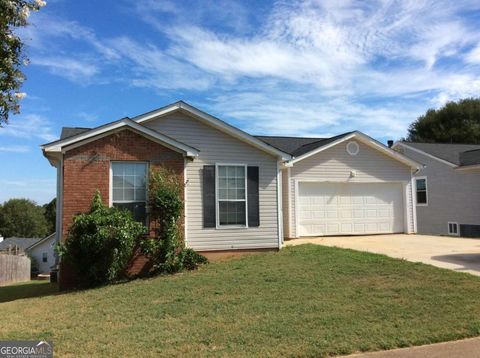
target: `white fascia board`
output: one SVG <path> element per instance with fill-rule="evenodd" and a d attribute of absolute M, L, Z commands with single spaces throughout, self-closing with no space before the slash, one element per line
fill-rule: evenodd
<path fill-rule="evenodd" d="M 129 119 L 122 119 L 122 120 L 115 122 L 110 125 L 106 125 L 89 131 L 73 138 L 68 138 L 62 141 L 41 146 L 45 153 L 58 153 L 64 152 L 66 148 L 71 149 L 77 146 L 84 144 L 86 140 L 90 139 L 94 140 L 98 139 L 98 136 L 107 135 L 116 130 L 126 127 L 130 127 L 142 135 L 149 137 L 154 140 L 169 147 L 178 152 L 181 152 L 190 157 L 197 157 L 200 152 L 196 149 L 173 139 L 160 133 L 143 126 Z"/>
<path fill-rule="evenodd" d="M 422 165 L 411 159 L 391 149 L 386 147 L 364 134 L 360 132 L 354 132 L 350 134 L 340 138 L 324 146 L 318 148 L 302 155 L 286 163 L 284 167 L 291 167 L 297 162 L 335 146 L 341 143 L 349 140 L 354 138 L 365 144 L 410 167 L 418 169 L 422 167 Z"/>
<path fill-rule="evenodd" d="M 476 170 L 480 169 L 480 164 L 473 164 L 475 165 L 471 165 L 457 166 L 455 169 L 459 171 L 463 171 Z"/>
<path fill-rule="evenodd" d="M 132 118 L 136 123 L 142 123 L 175 111 L 181 109 L 219 130 L 253 146 L 261 150 L 274 155 L 285 161 L 289 160 L 293 157 L 289 154 L 281 151 L 271 146 L 260 140 L 241 130 L 222 121 L 217 118 L 194 107 L 184 102 L 177 102 L 173 104 L 152 112 Z"/>
<path fill-rule="evenodd" d="M 457 168 L 457 165 L 446 160 L 442 159 L 418 149 L 411 146 L 410 146 L 404 142 L 395 142 L 392 148 L 397 148 L 395 147 L 401 146 L 420 154 L 421 154 L 429 158 L 436 160 L 445 164 L 453 168 Z"/>

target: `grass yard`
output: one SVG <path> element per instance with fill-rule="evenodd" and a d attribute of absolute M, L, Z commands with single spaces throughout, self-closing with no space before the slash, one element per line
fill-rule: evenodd
<path fill-rule="evenodd" d="M 313 245 L 287 247 L 279 252 L 214 263 L 194 272 L 131 282 L 87 291 L 53 295 L 48 283 L 31 285 L 36 290 L 44 288 L 43 297 L 12 300 L 11 287 L 0 287 L 1 339 L 46 339 L 54 341 L 55 356 L 262 356 L 313 357 L 417 345 L 480 335 L 480 278 L 420 264 L 416 264 L 379 255 Z"/>

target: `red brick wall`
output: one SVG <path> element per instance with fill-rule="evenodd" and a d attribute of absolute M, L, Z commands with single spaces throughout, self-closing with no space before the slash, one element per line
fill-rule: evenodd
<path fill-rule="evenodd" d="M 108 205 L 109 201 L 110 169 L 110 161 L 148 161 L 150 168 L 162 166 L 172 169 L 183 178 L 184 162 L 183 155 L 166 147 L 156 143 L 130 130 L 126 129 L 120 132 L 115 133 L 67 151 L 64 156 L 63 171 L 63 227 L 62 240 L 65 240 L 73 218 L 77 213 L 89 211 L 94 192 L 98 189 L 102 196 L 104 203 Z M 144 258 L 136 254 L 128 273 L 135 274 L 141 271 L 146 263 Z M 68 274 L 64 269 L 65 279 Z"/>

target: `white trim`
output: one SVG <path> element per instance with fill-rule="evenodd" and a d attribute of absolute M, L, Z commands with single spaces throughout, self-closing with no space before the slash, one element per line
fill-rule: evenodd
<path fill-rule="evenodd" d="M 248 216 L 248 172 L 247 174 L 248 169 L 248 165 L 243 163 L 224 163 L 218 162 L 220 163 L 215 163 L 215 194 L 216 216 L 216 229 L 249 229 Z M 244 166 L 245 184 L 245 193 L 244 191 L 245 199 L 243 200 L 241 199 L 237 200 L 227 200 L 232 201 L 245 202 L 245 225 L 220 225 L 219 220 L 219 201 L 220 201 L 218 193 L 219 188 L 218 181 L 218 174 L 219 172 L 218 167 L 221 166 L 235 166 L 239 167 Z"/>
<path fill-rule="evenodd" d="M 355 156 L 359 153 L 360 149 L 359 144 L 355 141 L 349 141 L 346 145 L 346 149 L 347 153 L 351 155 L 351 156 Z M 352 145 L 355 145 L 356 147 L 354 151 L 352 151 L 348 148 Z"/>
<path fill-rule="evenodd" d="M 471 165 L 459 166 L 454 169 L 458 171 L 463 171 L 476 170 L 480 169 L 480 164 L 473 164 L 475 165 Z"/>
<path fill-rule="evenodd" d="M 341 143 L 354 138 L 363 143 L 383 153 L 400 162 L 413 168 L 420 169 L 422 165 L 411 159 L 387 147 L 364 134 L 357 131 L 350 134 L 340 138 L 326 145 L 306 153 L 289 161 L 285 166 L 290 167 L 297 162 L 307 158 L 313 155 L 317 154 Z"/>
<path fill-rule="evenodd" d="M 188 161 L 187 163 L 187 158 L 184 158 L 184 168 L 183 172 L 184 180 L 184 244 L 187 249 L 188 245 L 188 240 L 187 219 L 188 221 L 187 214 L 187 188 L 188 182 L 187 171 L 187 167 Z"/>
<path fill-rule="evenodd" d="M 57 185 L 56 208 L 56 235 L 55 240 L 58 245 L 61 242 L 63 237 L 63 191 L 64 187 L 63 183 L 64 179 L 63 161 L 63 154 L 60 159 L 57 163 Z M 55 253 L 55 265 L 58 265 L 60 262 L 60 257 Z"/>
<path fill-rule="evenodd" d="M 28 251 L 37 246 L 47 241 L 53 237 L 56 237 L 56 232 L 54 233 L 49 235 L 44 238 L 41 239 L 30 246 L 24 249 L 26 250 L 24 251 Z"/>
<path fill-rule="evenodd" d="M 84 144 L 90 139 L 90 141 L 99 139 L 102 136 L 109 135 L 113 131 L 125 127 L 129 127 L 137 131 L 141 134 L 161 143 L 178 152 L 183 153 L 188 156 L 194 157 L 198 156 L 199 152 L 197 149 L 177 141 L 167 136 L 143 126 L 127 118 L 89 130 L 73 137 L 43 145 L 42 148 L 45 153 L 64 152 Z"/>
<path fill-rule="evenodd" d="M 402 185 L 403 202 L 404 210 L 404 231 L 405 233 L 409 233 L 411 232 L 410 227 L 410 217 L 408 207 L 408 192 L 407 188 L 408 182 L 403 182 Z"/>
<path fill-rule="evenodd" d="M 278 248 L 281 249 L 283 244 L 283 211 L 282 198 L 282 173 L 280 167 L 280 163 L 281 162 L 277 161 L 277 167 L 276 165 L 277 171 L 277 214 L 278 236 Z"/>
<path fill-rule="evenodd" d="M 275 148 L 239 129 L 224 122 L 217 118 L 194 107 L 182 101 L 180 101 L 159 109 L 134 117 L 133 120 L 138 123 L 144 123 L 156 118 L 160 117 L 181 109 L 182 110 L 190 114 L 212 126 L 234 137 L 268 153 L 275 155 L 283 160 L 290 160 L 292 156 Z"/>
<path fill-rule="evenodd" d="M 287 192 L 288 198 L 287 196 L 288 206 L 288 213 L 287 217 L 288 223 L 287 221 L 288 233 L 288 238 L 292 237 L 291 217 L 292 211 L 291 192 L 291 168 L 287 168 L 287 184 L 288 184 L 287 188 Z"/>
<path fill-rule="evenodd" d="M 453 236 L 460 236 L 460 230 L 458 222 L 447 222 L 447 229 L 448 235 Z M 450 232 L 450 224 L 456 225 L 457 231 L 456 233 Z"/>
<path fill-rule="evenodd" d="M 411 174 L 411 182 L 410 180 L 411 186 L 411 198 L 412 202 L 411 202 L 413 213 L 413 217 L 414 223 L 413 221 L 414 227 L 414 233 L 417 233 L 418 231 L 416 204 L 416 191 L 414 190 L 415 182 L 416 184 L 415 179 L 414 172 L 412 169 Z"/>
<path fill-rule="evenodd" d="M 299 195 L 298 192 L 299 192 L 298 187 L 299 181 L 298 179 L 294 179 L 294 188 L 295 196 L 294 200 L 295 204 L 295 238 L 299 238 L 299 220 L 298 211 L 299 213 L 298 206 L 298 199 Z"/>
<path fill-rule="evenodd" d="M 401 146 L 430 158 L 434 159 L 447 165 L 456 169 L 457 165 L 445 160 L 425 152 L 421 150 L 408 145 L 403 142 L 395 142 L 391 149 L 395 149 L 397 146 Z"/>
<path fill-rule="evenodd" d="M 414 198 L 415 202 L 413 203 L 417 206 L 429 207 L 428 206 L 429 202 L 428 187 L 428 181 L 426 176 L 415 176 L 414 185 L 415 183 Z M 417 180 L 425 180 L 425 187 L 426 199 L 426 203 L 418 203 L 417 196 Z"/>

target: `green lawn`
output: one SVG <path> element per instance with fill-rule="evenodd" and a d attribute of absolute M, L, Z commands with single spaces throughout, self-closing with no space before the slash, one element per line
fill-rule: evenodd
<path fill-rule="evenodd" d="M 397 260 L 378 255 L 321 246 L 304 245 L 284 249 L 280 252 L 248 257 L 236 260 L 213 263 L 195 272 L 136 281 L 87 291 L 53 295 L 47 282 L 42 297 L 12 300 L 12 293 L 0 287 L 1 339 L 46 339 L 54 341 L 56 356 L 262 356 L 314 357 L 430 343 L 480 335 L 480 278 L 424 265 Z M 30 287 L 39 290 L 42 283 Z"/>

